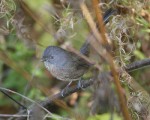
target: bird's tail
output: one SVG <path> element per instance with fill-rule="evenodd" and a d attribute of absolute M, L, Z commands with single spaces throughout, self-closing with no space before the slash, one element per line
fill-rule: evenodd
<path fill-rule="evenodd" d="M 104 23 L 107 24 L 109 21 L 109 19 L 111 16 L 112 15 L 117 12 L 117 11 L 111 8 L 109 9 L 104 13 L 103 18 Z"/>
<path fill-rule="evenodd" d="M 94 38 L 92 31 L 89 36 L 88 34 L 88 36 L 85 42 L 80 49 L 80 53 L 84 54 L 82 55 L 88 56 L 89 55 L 90 47 L 90 43 L 89 45 L 90 40 L 95 39 L 95 36 Z M 107 24 L 109 22 L 109 18 L 115 13 L 117 12 L 117 11 L 111 8 L 109 9 L 104 13 L 103 18 L 104 24 Z M 98 25 L 97 26 L 98 28 Z"/>

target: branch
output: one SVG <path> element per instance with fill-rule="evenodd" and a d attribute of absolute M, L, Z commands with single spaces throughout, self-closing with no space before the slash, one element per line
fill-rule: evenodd
<path fill-rule="evenodd" d="M 41 102 L 41 106 L 46 107 L 44 108 L 48 108 L 48 106 L 54 102 L 55 104 L 56 100 L 65 98 L 66 97 L 72 94 L 73 93 L 74 93 L 88 87 L 92 85 L 93 85 L 94 81 L 94 77 L 93 79 L 85 80 L 80 80 L 82 81 L 81 85 L 82 83 L 82 88 L 78 88 L 78 86 L 74 86 L 67 88 L 64 92 L 62 97 L 62 93 L 60 92 L 50 97 L 46 98 L 47 99 Z"/>
<path fill-rule="evenodd" d="M 148 58 L 138 61 L 136 61 L 126 66 L 125 69 L 127 72 L 131 72 L 135 70 L 140 69 L 144 67 L 146 67 L 150 65 L 150 58 Z"/>
<path fill-rule="evenodd" d="M 1 88 L 0 90 L 1 92 L 9 98 L 20 106 L 24 109 L 28 110 L 27 109 L 27 107 L 26 107 L 16 100 L 3 90 Z"/>

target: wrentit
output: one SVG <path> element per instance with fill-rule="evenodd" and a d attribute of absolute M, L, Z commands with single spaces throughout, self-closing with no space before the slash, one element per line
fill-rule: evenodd
<path fill-rule="evenodd" d="M 91 65 L 92 64 L 90 64 L 82 58 L 71 52 L 65 50 L 59 47 L 55 46 L 48 46 L 45 50 L 42 57 L 42 61 L 43 61 L 45 66 L 52 75 L 58 79 L 64 81 L 72 81 L 79 80 L 88 69 Z M 103 17 L 105 25 L 108 21 L 108 19 L 115 11 L 111 9 L 110 9 L 108 10 L 107 10 Z M 87 55 L 87 53 L 89 50 L 89 42 L 81 47 L 80 52 L 85 55 Z"/>
<path fill-rule="evenodd" d="M 55 46 L 50 46 L 48 47 L 47 47 L 43 54 L 42 61 L 43 61 L 46 68 L 50 71 L 53 76 L 60 80 L 67 81 L 74 81 L 79 79 L 88 69 L 90 65 L 88 62 L 87 62 L 82 58 L 71 52 L 65 50 L 59 47 Z"/>

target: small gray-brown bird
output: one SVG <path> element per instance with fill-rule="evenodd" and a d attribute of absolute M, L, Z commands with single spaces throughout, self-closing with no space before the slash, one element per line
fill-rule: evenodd
<path fill-rule="evenodd" d="M 46 68 L 50 71 L 53 76 L 60 80 L 65 81 L 69 81 L 71 82 L 76 80 L 80 80 L 80 79 L 86 71 L 87 71 L 91 64 L 90 64 L 87 62 L 82 58 L 71 52 L 65 50 L 59 47 L 55 46 L 48 46 L 45 50 L 42 57 L 42 61 L 43 61 Z M 103 19 L 105 24 L 108 22 L 108 19 L 115 11 L 111 9 L 109 9 L 105 14 Z M 87 54 L 89 47 L 89 43 L 84 45 L 83 46 L 80 50 L 80 51 L 82 54 L 87 55 Z"/>

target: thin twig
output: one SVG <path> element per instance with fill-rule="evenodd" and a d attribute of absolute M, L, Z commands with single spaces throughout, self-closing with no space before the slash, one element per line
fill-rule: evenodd
<path fill-rule="evenodd" d="M 27 107 L 26 107 L 16 100 L 7 93 L 1 89 L 0 90 L 1 92 L 8 97 L 13 101 L 23 108 L 24 109 L 28 110 L 27 109 Z"/>
<path fill-rule="evenodd" d="M 20 0 L 18 0 L 19 3 L 23 8 L 30 16 L 33 20 L 39 24 L 46 32 L 51 33 L 51 30 L 47 28 L 49 27 L 43 26 L 45 25 L 41 22 L 39 17 L 32 13 L 34 12 L 31 12 L 31 9 L 29 9 L 25 2 L 26 1 Z"/>
<path fill-rule="evenodd" d="M 21 115 L 20 113 L 20 115 L 8 114 L 0 114 L 0 118 L 5 117 L 3 118 L 14 117 L 28 117 L 30 115 L 24 115 L 26 114 Z"/>

